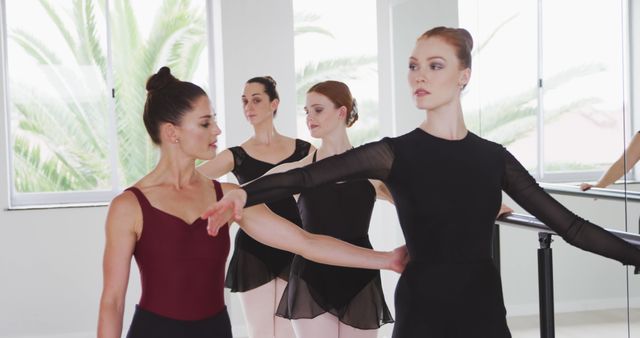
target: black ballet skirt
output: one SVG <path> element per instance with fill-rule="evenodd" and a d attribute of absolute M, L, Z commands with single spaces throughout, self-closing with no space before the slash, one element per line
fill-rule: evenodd
<path fill-rule="evenodd" d="M 501 145 L 485 140 L 470 132 L 461 140 L 447 140 L 433 136 L 420 128 L 404 135 L 367 144 L 342 154 L 327 158 L 305 167 L 262 178 L 245 186 L 248 196 L 247 206 L 287 196 L 324 184 L 355 179 L 372 178 L 384 181 L 393 196 L 411 260 L 399 279 L 395 293 L 396 313 L 393 338 L 511 338 L 507 325 L 500 276 L 491 260 L 491 238 L 496 215 L 499 209 L 503 190 L 528 212 L 535 216 L 574 246 L 632 265 L 640 266 L 640 250 L 597 226 L 575 215 L 542 190 L 523 166 Z"/>
<path fill-rule="evenodd" d="M 294 255 L 284 250 L 276 249 L 258 242 L 248 235 L 240 228 L 236 234 L 234 250 L 229 265 L 224 286 L 229 288 L 231 292 L 243 292 L 254 289 L 271 281 L 277 277 L 288 281 L 290 265 Z M 295 151 L 287 158 L 275 164 L 258 160 L 248 155 L 241 146 L 229 148 L 234 158 L 234 167 L 232 171 L 241 185 L 261 176 L 271 169 L 283 163 L 298 161 L 307 156 L 311 145 L 305 141 L 296 138 Z M 295 199 L 290 195 L 272 200 L 266 204 L 274 213 L 300 226 L 302 225 Z"/>
<path fill-rule="evenodd" d="M 293 260 L 288 284 L 276 312 L 278 316 L 290 319 L 309 319 L 328 312 L 335 316 L 343 323 L 359 329 L 376 329 L 386 323 L 394 322 L 386 304 L 383 293 L 379 270 L 347 268 L 316 263 L 296 255 Z M 361 247 L 372 248 L 368 235 L 369 225 L 376 197 L 375 189 L 368 180 L 355 180 L 337 184 L 327 184 L 301 193 L 298 199 L 298 206 L 304 229 L 309 232 L 331 236 Z"/>

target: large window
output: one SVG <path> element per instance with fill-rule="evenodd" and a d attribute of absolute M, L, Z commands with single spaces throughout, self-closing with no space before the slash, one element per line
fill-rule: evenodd
<path fill-rule="evenodd" d="M 485 137 L 505 145 L 530 170 L 540 178 L 548 180 L 561 180 L 569 175 L 573 179 L 594 179 L 617 158 L 623 150 L 624 118 L 624 63 L 625 9 L 623 1 L 599 0 L 590 1 L 564 0 L 543 1 L 531 0 L 502 1 L 498 0 L 459 0 L 460 26 L 470 30 L 475 39 L 473 79 L 463 100 L 470 127 Z"/>
<path fill-rule="evenodd" d="M 377 72 L 377 25 L 376 2 L 367 0 L 351 1 L 331 0 L 319 1 L 293 0 L 294 15 L 295 53 L 298 136 L 310 140 L 310 135 L 306 126 L 306 118 L 303 108 L 305 104 L 306 92 L 313 84 L 327 80 L 335 80 L 346 82 L 358 104 L 359 119 L 348 131 L 352 143 L 356 146 L 379 137 L 378 79 Z"/>
<path fill-rule="evenodd" d="M 208 89 L 209 75 L 207 59 L 206 0 L 163 1 L 149 0 L 88 0 L 82 1 L 60 0 L 5 1 L 6 14 L 6 76 L 10 142 L 11 202 L 13 206 L 24 205 L 106 201 L 117 191 L 139 179 L 156 164 L 157 154 L 144 129 L 141 116 L 146 95 L 145 80 L 161 66 L 168 65 L 178 78 L 195 82 Z"/>

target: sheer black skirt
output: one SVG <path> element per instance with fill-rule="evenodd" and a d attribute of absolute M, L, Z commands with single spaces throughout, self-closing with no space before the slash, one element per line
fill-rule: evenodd
<path fill-rule="evenodd" d="M 273 248 L 263 244 L 253 239 L 243 231 L 239 230 L 236 235 L 235 242 L 235 246 L 228 269 L 225 282 L 225 287 L 229 288 L 231 292 L 243 292 L 248 291 L 263 285 L 277 278 L 288 280 L 289 277 L 290 265 L 294 255 L 289 252 Z"/>
<path fill-rule="evenodd" d="M 335 316 L 343 323 L 358 329 L 376 329 L 385 324 L 393 322 L 392 317 L 384 298 L 379 270 L 358 269 L 339 267 L 321 264 L 310 261 L 300 256 L 295 256 L 292 263 L 289 281 L 276 312 L 278 316 L 290 319 L 309 319 L 328 312 Z M 361 240 L 348 242 L 364 247 L 372 248 L 367 238 Z"/>

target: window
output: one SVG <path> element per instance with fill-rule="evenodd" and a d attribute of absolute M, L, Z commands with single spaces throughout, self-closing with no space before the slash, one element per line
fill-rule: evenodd
<path fill-rule="evenodd" d="M 359 117 L 358 121 L 347 130 L 354 146 L 379 138 L 378 82 L 377 69 L 377 18 L 375 1 L 348 1 L 330 0 L 319 2 L 300 0 L 293 0 L 294 16 L 294 40 L 296 78 L 298 135 L 303 138 L 310 139 L 303 108 L 306 100 L 306 92 L 313 84 L 327 80 L 338 80 L 347 84 L 357 102 Z"/>
<path fill-rule="evenodd" d="M 209 75 L 207 57 L 206 0 L 177 1 L 128 0 L 48 1 L 24 0 L 6 2 L 7 89 L 10 145 L 11 206 L 107 201 L 116 192 L 136 181 L 156 164 L 157 152 L 146 133 L 142 121 L 146 79 L 163 65 L 168 65 L 178 78 L 195 82 L 208 91 Z"/>
<path fill-rule="evenodd" d="M 580 179 L 595 179 L 622 153 L 622 136 L 624 132 L 624 35 L 624 17 L 626 9 L 622 1 L 599 0 L 587 2 L 572 0 L 540 1 L 534 0 L 501 1 L 495 0 L 459 0 L 460 26 L 470 30 L 475 40 L 473 78 L 463 100 L 470 127 L 485 137 L 504 145 L 529 169 L 545 180 Z"/>

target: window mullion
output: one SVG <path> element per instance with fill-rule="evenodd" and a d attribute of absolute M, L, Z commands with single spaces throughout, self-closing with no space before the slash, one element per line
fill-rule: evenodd
<path fill-rule="evenodd" d="M 538 47 L 538 72 L 537 97 L 538 101 L 537 122 L 537 178 L 541 181 L 544 177 L 544 108 L 543 65 L 543 40 L 542 13 L 543 5 L 542 0 L 538 0 L 538 27 L 538 37 L 537 41 Z"/>
<path fill-rule="evenodd" d="M 8 68 L 7 52 L 8 36 L 7 31 L 6 8 L 6 0 L 0 0 L 0 67 L 3 67 L 0 71 L 0 79 L 1 83 L 0 88 L 2 91 L 0 95 L 2 107 L 4 111 L 4 125 L 5 145 L 7 149 L 6 153 L 7 174 L 9 176 L 4 178 L 7 179 L 7 197 L 9 202 L 9 206 L 15 204 L 13 193 L 15 190 L 14 180 L 13 149 L 13 141 L 11 135 L 11 121 L 9 99 L 9 93 L 8 76 L 7 72 Z"/>
<path fill-rule="evenodd" d="M 115 100 L 115 88 L 113 72 L 112 53 L 110 22 L 110 0 L 105 0 L 105 13 L 106 35 L 107 53 L 106 51 L 107 65 L 107 88 L 111 91 L 109 100 L 108 101 L 109 129 L 109 140 L 109 161 L 111 164 L 111 175 L 112 191 L 116 192 L 120 190 L 120 179 L 118 173 L 119 161 L 117 123 Z"/>

